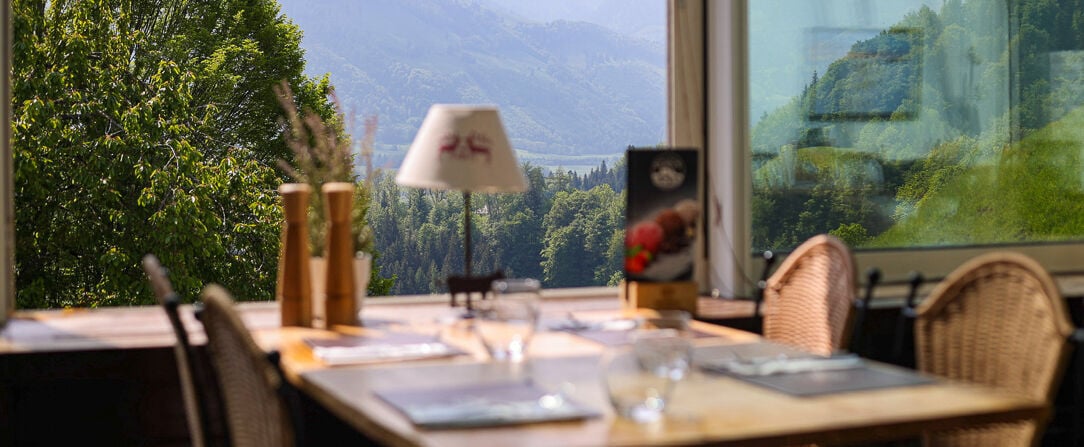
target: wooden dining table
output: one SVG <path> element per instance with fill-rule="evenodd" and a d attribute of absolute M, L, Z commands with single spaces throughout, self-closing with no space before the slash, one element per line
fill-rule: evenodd
<path fill-rule="evenodd" d="M 924 384 L 802 396 L 793 395 L 726 375 L 696 369 L 678 384 L 661 420 L 640 424 L 615 415 L 601 381 L 600 356 L 611 347 L 570 330 L 547 330 L 556 322 L 603 322 L 642 316 L 644 311 L 624 309 L 620 301 L 593 300 L 590 305 L 569 300 L 544 302 L 541 327 L 530 343 L 527 360 L 519 363 L 491 362 L 468 320 L 439 319 L 434 316 L 447 314 L 446 304 L 405 304 L 364 307 L 363 326 L 322 329 L 292 327 L 256 329 L 256 338 L 266 348 L 280 350 L 288 379 L 300 390 L 366 436 L 388 446 L 465 446 L 513 445 L 518 446 L 751 445 L 833 444 L 904 439 L 921 435 L 924 431 L 951 429 L 1041 417 L 1049 410 L 1042 402 L 1006 395 L 985 387 L 939 379 Z M 403 413 L 379 396 L 381 390 L 428 389 L 506 382 L 523 381 L 559 393 L 595 411 L 595 416 L 560 422 L 544 422 L 488 427 L 432 429 L 418 427 Z M 385 331 L 408 330 L 420 321 L 437 322 L 441 339 L 464 353 L 435 359 L 331 366 L 315 357 L 309 341 L 353 336 L 380 337 Z M 788 349 L 767 341 L 756 334 L 695 321 L 690 326 L 696 332 L 694 365 L 739 350 L 743 356 L 770 355 Z M 896 367 L 869 362 L 876 367 L 900 373 Z"/>

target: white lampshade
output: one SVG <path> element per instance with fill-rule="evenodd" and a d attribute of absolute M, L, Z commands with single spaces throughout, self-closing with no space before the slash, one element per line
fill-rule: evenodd
<path fill-rule="evenodd" d="M 496 108 L 491 106 L 438 104 L 430 108 L 396 175 L 396 182 L 401 185 L 420 188 L 455 190 L 470 192 L 521 192 L 527 190 L 527 182 L 514 154 Z"/>

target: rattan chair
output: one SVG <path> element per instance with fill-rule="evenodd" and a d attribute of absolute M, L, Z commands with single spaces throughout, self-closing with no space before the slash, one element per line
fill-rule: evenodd
<path fill-rule="evenodd" d="M 856 274 L 851 252 L 843 242 L 829 235 L 819 235 L 811 238 L 795 249 L 783 262 L 767 281 L 764 291 L 763 318 L 764 336 L 769 340 L 793 346 L 821 355 L 829 355 L 846 347 L 856 286 Z"/>
<path fill-rule="evenodd" d="M 190 343 L 188 334 L 181 320 L 179 312 L 180 299 L 173 289 L 165 270 L 155 255 L 149 254 L 142 259 L 142 265 L 158 302 L 164 309 L 173 329 L 176 340 L 174 351 L 190 437 L 191 445 L 195 447 L 202 447 L 215 445 L 210 437 L 211 432 L 208 396 L 199 378 L 204 376 L 196 355 Z"/>
<path fill-rule="evenodd" d="M 1051 403 L 1070 351 L 1067 338 L 1074 332 L 1065 305 L 1051 277 L 1036 261 L 1023 255 L 1012 253 L 990 253 L 976 258 L 962 265 L 941 282 L 919 308 L 915 328 L 917 363 L 920 370 L 944 377 L 986 385 L 1010 393 Z M 930 433 L 924 436 L 927 445 L 948 446 L 1023 446 L 1037 445 L 1047 421 L 1045 418 L 1012 424 L 1001 424 L 970 430 Z"/>
<path fill-rule="evenodd" d="M 201 295 L 204 306 L 199 315 L 208 339 L 208 348 L 223 395 L 226 416 L 233 447 L 274 447 L 295 445 L 300 426 L 294 402 L 289 402 L 289 390 L 279 366 L 277 352 L 265 353 L 254 341 L 235 309 L 233 301 L 226 290 L 214 284 L 205 287 Z"/>

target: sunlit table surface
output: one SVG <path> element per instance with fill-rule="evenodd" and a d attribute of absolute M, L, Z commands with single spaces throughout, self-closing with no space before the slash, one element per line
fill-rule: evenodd
<path fill-rule="evenodd" d="M 584 321 L 600 321 L 628 316 L 616 299 L 611 304 L 580 309 L 572 302 L 546 302 L 543 307 L 543 329 L 531 342 L 528 361 L 513 365 L 491 362 L 468 323 L 457 323 L 443 329 L 443 339 L 468 354 L 446 358 L 354 366 L 328 366 L 315 358 L 305 338 L 335 338 L 344 335 L 378 335 L 390 322 L 411 319 L 429 320 L 448 310 L 441 304 L 367 307 L 362 313 L 372 327 L 340 327 L 329 330 L 293 327 L 256 329 L 257 340 L 268 349 L 280 349 L 288 378 L 301 390 L 362 433 L 385 444 L 412 446 L 470 446 L 494 445 L 539 446 L 716 445 L 778 445 L 889 440 L 917 436 L 925 430 L 947 429 L 1037 417 L 1047 411 L 1043 403 L 1000 394 L 984 387 L 945 381 L 924 385 L 822 395 L 817 397 L 796 397 L 722 375 L 696 371 L 678 385 L 663 420 L 642 425 L 614 416 L 600 381 L 599 358 L 606 347 L 570 332 L 544 330 L 546 323 L 571 317 Z M 418 429 L 401 413 L 374 394 L 374 390 L 420 386 L 460 385 L 525 379 L 547 389 L 558 389 L 601 415 L 583 420 L 468 429 Z M 776 352 L 780 347 L 766 342 L 755 334 L 693 321 L 693 330 L 718 336 L 696 338 L 696 361 L 737 346 L 747 354 Z"/>

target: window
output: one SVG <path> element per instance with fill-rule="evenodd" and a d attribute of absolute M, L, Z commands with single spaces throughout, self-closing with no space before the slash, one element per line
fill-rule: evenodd
<path fill-rule="evenodd" d="M 3 238 L 8 245 L 18 244 L 15 278 L 7 273 L 5 284 L 20 291 L 3 296 L 4 307 L 39 308 L 148 304 L 153 302 L 137 264 L 142 253 L 153 250 L 173 270 L 175 286 L 190 299 L 204 282 L 222 282 L 241 299 L 269 299 L 274 282 L 278 223 L 274 185 L 284 177 L 274 162 L 288 154 L 284 146 L 267 149 L 259 143 L 277 135 L 274 105 L 250 100 L 257 76 L 301 82 L 290 45 L 301 36 L 269 16 L 280 3 L 285 13 L 320 14 L 329 21 L 349 19 L 349 13 L 298 1 L 259 1 L 225 14 L 221 11 L 246 2 L 131 4 L 128 11 L 118 3 L 13 2 L 15 37 L 31 35 L 42 40 L 3 46 L 8 56 L 45 62 L 41 71 L 25 70 L 32 64 L 16 63 L 15 113 L 14 148 L 5 148 L 4 160 L 16 160 L 15 191 L 3 189 L 4 203 L 15 207 L 14 214 L 31 209 L 35 216 L 18 215 L 14 233 Z M 512 275 L 546 277 L 557 266 L 569 277 L 554 276 L 547 288 L 614 284 L 619 279 L 623 197 L 619 158 L 627 145 L 649 146 L 665 142 L 665 0 L 644 0 L 618 16 L 607 13 L 605 0 L 528 5 L 500 0 L 465 2 L 432 1 L 403 3 L 387 2 L 356 6 L 394 12 L 399 8 L 417 8 L 454 26 L 477 26 L 475 35 L 429 32 L 429 22 L 381 20 L 302 29 L 308 35 L 335 38 L 356 50 L 363 44 L 398 53 L 435 58 L 463 55 L 451 50 L 471 48 L 459 62 L 517 71 L 531 81 L 530 88 L 510 88 L 507 77 L 482 76 L 469 88 L 457 90 L 455 80 L 480 74 L 388 63 L 379 74 L 352 67 L 331 76 L 349 110 L 351 100 L 372 101 L 392 112 L 357 107 L 358 114 L 381 114 L 374 165 L 393 168 L 399 161 L 387 154 L 404 151 L 428 106 L 437 102 L 498 102 L 523 157 L 537 175 L 528 174 L 553 196 L 474 197 L 477 271 L 507 264 Z M 390 293 L 426 293 L 443 289 L 429 280 L 462 266 L 459 195 L 404 190 L 389 193 L 425 210 L 409 217 L 407 237 L 385 239 L 402 245 L 385 247 L 385 271 L 419 287 Z M 62 32 L 25 32 L 49 20 L 32 20 L 51 7 L 63 8 L 75 37 L 66 41 Z M 518 201 L 566 204 L 568 213 L 502 214 Z M 503 88 L 513 90 L 520 102 L 556 103 L 541 120 L 513 101 L 487 93 Z M 411 80 L 398 98 L 375 95 L 382 77 Z M 306 63 L 317 66 L 337 58 L 333 48 L 319 45 L 305 50 Z M 305 88 L 294 85 L 299 98 L 321 97 L 320 68 Z M 526 46 L 536 65 L 501 57 L 508 46 Z M 49 175 L 26 175 L 27 159 L 49 164 Z M 539 235 L 526 231 L 550 222 L 575 228 Z M 585 143 L 562 137 L 560 129 L 602 137 Z M 485 246 L 495 240 L 513 240 L 529 247 L 525 250 Z M 115 163 L 124 167 L 102 176 L 84 166 Z M 425 262 L 393 271 L 403 252 Z M 162 38 L 174 30 L 200 30 L 176 39 Z M 20 150 L 56 151 L 36 160 Z M 130 31 L 115 39 L 88 39 L 120 30 Z M 400 218 L 379 202 L 370 210 Z M 157 131 L 132 139 L 132 128 Z M 52 67 L 71 62 L 77 69 L 50 71 Z M 270 36 L 280 40 L 267 44 L 251 36 Z M 261 116 L 261 123 L 248 123 L 238 117 Z M 538 41 L 553 45 L 554 51 L 539 51 Z M 35 95 L 32 88 L 51 87 L 49 94 Z M 62 129 L 48 136 L 34 127 Z M 74 248 L 90 239 L 93 251 Z M 371 38 L 381 31 L 393 36 L 386 40 Z M 70 185 L 55 180 L 71 174 Z M 258 53 L 280 51 L 263 60 Z M 257 29 L 263 20 L 277 25 Z M 422 238 L 430 245 L 408 245 Z M 559 75 L 579 80 L 565 83 Z"/>
<path fill-rule="evenodd" d="M 374 200 L 369 211 L 382 274 L 396 278 L 387 294 L 408 295 L 444 292 L 444 276 L 463 272 L 462 198 L 458 192 L 421 190 L 397 186 L 391 171 L 398 167 L 429 107 L 436 102 L 495 103 L 520 163 L 527 163 L 529 190 L 524 194 L 472 194 L 472 273 L 484 274 L 500 268 L 508 276 L 540 278 L 547 288 L 617 285 L 622 276 L 623 257 L 620 233 L 624 216 L 623 152 L 627 146 L 653 146 L 665 140 L 666 63 L 665 0 L 642 0 L 622 3 L 623 14 L 612 14 L 610 1 L 588 1 L 370 2 L 359 8 L 364 14 L 336 11 L 337 6 L 294 0 L 282 0 L 283 11 L 304 29 L 308 74 L 329 73 L 338 93 L 362 114 L 378 114 L 379 126 L 371 165 L 382 171 L 374 176 Z"/>
<path fill-rule="evenodd" d="M 711 129 L 709 152 L 716 158 L 714 191 L 723 205 L 722 224 L 715 226 L 713 261 L 736 257 L 738 266 L 730 271 L 714 262 L 717 288 L 744 290 L 758 268 L 747 255 L 765 250 L 787 251 L 814 234 L 833 233 L 855 249 L 860 271 L 872 265 L 885 270 L 887 280 L 900 280 L 913 270 L 935 279 L 981 251 L 1010 248 L 1034 256 L 1054 273 L 1079 271 L 1084 265 L 1080 252 L 1084 238 L 1084 180 L 1084 137 L 1078 129 L 1084 128 L 1084 31 L 1079 22 L 1080 10 L 1063 2 L 972 0 L 882 2 L 870 0 L 769 0 L 708 2 Z"/>

